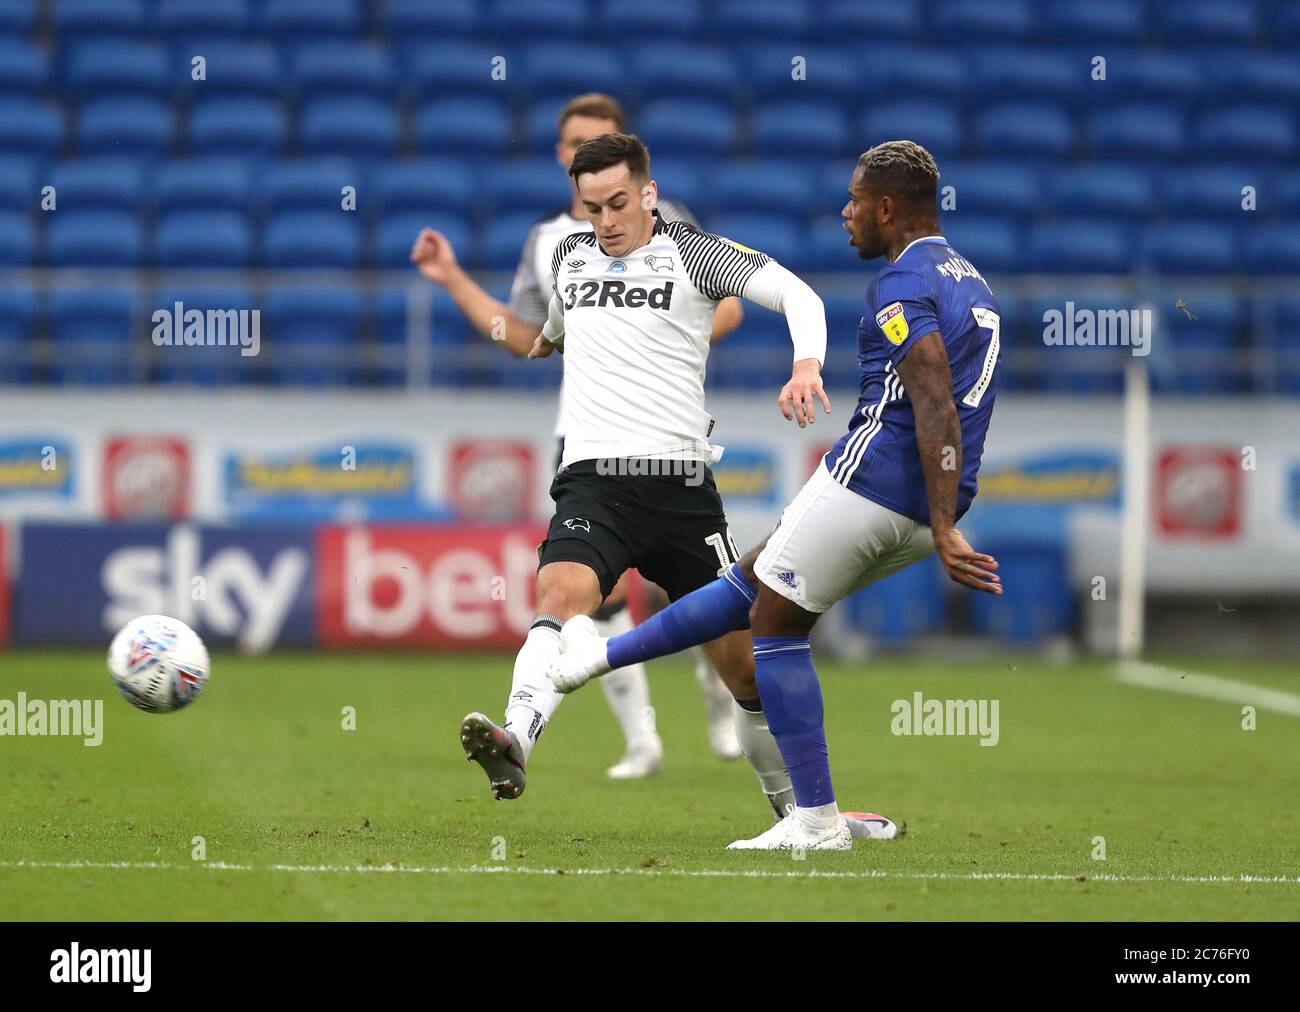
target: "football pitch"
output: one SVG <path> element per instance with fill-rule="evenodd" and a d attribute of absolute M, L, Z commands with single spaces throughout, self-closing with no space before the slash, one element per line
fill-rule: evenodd
<path fill-rule="evenodd" d="M 509 683 L 511 658 L 404 654 L 215 654 L 210 685 L 192 708 L 169 716 L 138 713 L 112 691 L 100 652 L 0 653 L 0 699 L 104 699 L 103 743 L 94 748 L 73 737 L 0 737 L 0 918 L 11 920 L 219 919 L 813 919 L 900 920 L 1007 919 L 1300 919 L 1300 715 L 1289 714 L 1300 680 L 1282 663 L 1165 661 L 1165 679 L 1197 689 L 1202 673 L 1256 687 L 1237 691 L 1260 697 L 1253 730 L 1243 729 L 1242 702 L 1127 684 L 1103 661 L 1054 665 L 1029 655 L 963 663 L 882 657 L 860 664 L 820 663 L 833 772 L 841 809 L 880 811 L 907 827 L 898 841 L 857 844 L 851 853 L 728 853 L 726 843 L 764 830 L 772 818 L 745 760 L 722 764 L 707 750 L 701 697 L 683 657 L 650 665 L 652 696 L 667 755 L 663 774 L 648 781 L 610 782 L 603 772 L 621 754 L 621 737 L 596 685 L 567 699 L 533 755 L 526 794 L 516 802 L 494 802 L 479 767 L 466 763 L 455 736 L 461 716 L 477 708 L 498 719 Z M 997 744 L 982 746 L 980 736 L 892 734 L 897 700 L 912 701 L 923 698 L 998 701 Z"/>

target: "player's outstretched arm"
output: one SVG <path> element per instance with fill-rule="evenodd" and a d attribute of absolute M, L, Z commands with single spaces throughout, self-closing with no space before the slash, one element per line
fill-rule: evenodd
<path fill-rule="evenodd" d="M 970 588 L 1000 595 L 1002 591 L 996 559 L 988 555 L 975 552 L 954 525 L 962 454 L 961 426 L 954 401 L 950 370 L 944 343 L 939 332 L 933 331 L 919 339 L 896 366 L 905 391 L 912 404 L 915 418 L 916 438 L 929 500 L 931 531 L 940 560 L 952 580 Z"/>
<path fill-rule="evenodd" d="M 548 306 L 548 317 L 528 354 L 528 358 L 543 358 L 549 356 L 556 349 L 563 355 L 564 329 L 563 304 L 558 295 L 553 295 Z"/>
<path fill-rule="evenodd" d="M 777 404 L 787 420 L 796 420 L 801 428 L 814 422 L 816 401 L 820 400 L 827 415 L 832 409 L 822 384 L 820 371 L 826 351 L 826 328 L 824 306 L 821 299 L 807 283 L 775 261 L 768 261 L 748 279 L 745 289 L 745 298 L 785 315 L 794 347 L 792 378 L 781 390 Z"/>
<path fill-rule="evenodd" d="M 538 326 L 519 319 L 507 306 L 483 290 L 459 265 L 453 246 L 443 234 L 432 229 L 423 229 L 413 245 L 410 259 L 427 279 L 444 287 L 470 322 L 479 333 L 499 343 L 517 357 L 528 355 L 539 332 Z"/>

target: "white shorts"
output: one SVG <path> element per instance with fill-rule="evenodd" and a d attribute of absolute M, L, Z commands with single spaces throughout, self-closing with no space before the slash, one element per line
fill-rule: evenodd
<path fill-rule="evenodd" d="M 847 595 L 934 553 L 930 528 L 855 493 L 832 478 L 825 464 L 821 464 L 782 513 L 781 521 L 755 562 L 755 575 L 771 589 L 809 612 L 823 613 Z"/>

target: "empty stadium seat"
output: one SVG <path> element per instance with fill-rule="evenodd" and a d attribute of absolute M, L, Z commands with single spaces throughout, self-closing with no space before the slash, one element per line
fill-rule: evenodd
<path fill-rule="evenodd" d="M 852 106 L 860 91 L 862 80 L 858 62 L 843 52 L 826 46 L 800 47 L 797 53 L 792 52 L 791 44 L 754 43 L 738 51 L 755 108 L 760 110 L 766 102 L 792 100 L 804 102 L 812 101 L 823 106 L 829 103 Z"/>
<path fill-rule="evenodd" d="M 353 286 L 347 285 L 324 291 L 271 290 L 267 296 L 261 334 L 267 375 L 271 383 L 291 383 L 311 386 L 344 384 L 355 381 L 358 375 L 356 347 L 360 343 L 362 304 L 360 291 Z"/>
<path fill-rule="evenodd" d="M 625 70 L 619 57 L 606 46 L 568 42 L 552 42 L 530 46 L 523 59 L 523 74 L 519 81 L 535 97 L 558 96 L 566 99 L 589 90 L 615 94 L 625 86 L 626 79 Z"/>
<path fill-rule="evenodd" d="M 1023 263 L 1024 231 L 1016 229 L 1007 219 L 970 212 L 957 211 L 944 214 L 941 219 L 942 233 L 956 251 L 971 262 L 984 276 L 1021 269 Z"/>
<path fill-rule="evenodd" d="M 463 163 L 451 158 L 425 158 L 384 162 L 375 169 L 367 199 L 380 214 L 410 211 L 452 210 L 458 213 L 467 213 L 472 209 L 477 180 Z M 552 161 L 552 169 L 558 176 L 559 168 Z"/>
<path fill-rule="evenodd" d="M 142 265 L 144 258 L 144 234 L 139 218 L 134 213 L 108 210 L 84 211 L 62 210 L 53 215 L 46 228 L 46 260 L 51 267 L 83 267 L 128 268 Z"/>
<path fill-rule="evenodd" d="M 234 210 L 180 210 L 165 214 L 160 219 L 156 230 L 153 261 L 159 267 L 165 269 L 190 268 L 245 268 L 252 264 L 254 252 L 253 237 L 246 218 Z"/>
<path fill-rule="evenodd" d="M 796 162 L 764 161 L 739 161 L 722 163 L 711 173 L 711 191 L 713 203 L 720 213 L 771 212 L 786 214 L 792 211 L 803 211 L 808 205 L 811 190 L 808 172 L 804 165 Z"/>
<path fill-rule="evenodd" d="M 418 150 L 465 157 L 468 151 L 482 158 L 499 157 L 510 143 L 511 129 L 508 112 L 502 103 L 494 100 L 466 98 L 432 102 L 418 109 L 415 120 L 415 136 Z"/>
<path fill-rule="evenodd" d="M 35 96 L 44 90 L 49 74 L 48 58 L 44 51 L 34 46 L 26 39 L 12 39 L 0 36 L 0 94 L 24 93 Z"/>
<path fill-rule="evenodd" d="M 79 156 L 108 155 L 133 158 L 158 157 L 168 152 L 173 136 L 171 109 L 160 99 L 141 97 L 96 99 L 82 106 L 77 119 L 76 142 Z"/>
<path fill-rule="evenodd" d="M 442 101 L 459 96 L 489 98 L 502 103 L 507 99 L 508 91 L 499 75 L 501 67 L 509 74 L 509 60 L 502 66 L 500 47 L 465 41 L 454 42 L 432 40 L 424 44 L 410 48 L 407 56 L 403 85 L 416 95 L 432 101 Z"/>
<path fill-rule="evenodd" d="M 1074 42 L 1079 40 L 1135 43 L 1141 41 L 1146 29 L 1143 7 L 1128 0 L 1090 0 L 1084 5 L 1071 0 L 1051 0 L 1044 12 L 1044 29 L 1060 40 L 1066 42 Z"/>
<path fill-rule="evenodd" d="M 523 244 L 528 231 L 535 219 L 534 214 L 498 214 L 489 224 L 482 238 L 481 254 L 483 265 L 490 270 L 513 270 L 518 263 Z"/>
<path fill-rule="evenodd" d="M 923 24 L 919 0 L 830 0 L 824 4 L 812 27 L 814 31 L 820 30 L 829 37 L 838 39 L 847 36 L 855 39 L 908 38 L 920 33 Z"/>
<path fill-rule="evenodd" d="M 362 265 L 362 249 L 360 223 L 356 214 L 340 210 L 330 211 L 286 211 L 272 214 L 264 229 L 262 262 L 266 267 L 301 269 L 323 268 L 354 269 Z"/>
<path fill-rule="evenodd" d="M 1064 105 L 1075 102 L 1081 89 L 1085 86 L 1077 60 L 1069 52 L 1038 47 L 1016 48 L 997 47 L 977 52 L 972 58 L 975 88 L 984 100 L 993 101 L 1009 99 L 1042 101 L 1051 99 Z"/>
<path fill-rule="evenodd" d="M 684 205 L 704 227 L 708 224 L 705 220 L 711 209 L 713 200 L 705 172 L 695 163 L 687 159 L 668 157 L 653 157 L 651 163 L 651 175 L 658 185 L 660 197 L 665 197 L 680 206 Z"/>
<path fill-rule="evenodd" d="M 766 213 L 761 215 L 751 214 L 717 214 L 710 219 L 709 230 L 743 245 L 765 253 L 790 269 L 800 269 L 805 266 L 808 250 L 805 231 L 798 215 Z"/>
<path fill-rule="evenodd" d="M 1172 161 L 1184 154 L 1187 142 L 1186 131 L 1182 115 L 1178 108 L 1170 105 L 1137 104 L 1102 110 L 1094 114 L 1091 123 L 1091 138 L 1094 157 L 1098 159 L 1155 159 Z"/>
<path fill-rule="evenodd" d="M 636 47 L 632 62 L 633 74 L 645 103 L 655 103 L 665 98 L 706 99 L 728 99 L 742 89 L 741 70 L 725 47 L 690 42 L 650 42 Z"/>
<path fill-rule="evenodd" d="M 393 40 L 426 37 L 444 39 L 451 35 L 471 35 L 478 24 L 481 4 L 473 0 L 389 0 L 383 11 L 383 23 Z"/>
<path fill-rule="evenodd" d="M 704 21 L 702 0 L 659 0 L 653 5 L 648 5 L 641 0 L 608 0 L 598 6 L 597 13 L 604 28 L 612 34 L 621 37 L 632 34 L 652 34 L 656 37 L 690 38 L 698 35 Z"/>
<path fill-rule="evenodd" d="M 1160 274 L 1221 274 L 1231 272 L 1237 260 L 1235 237 L 1232 227 L 1217 222 L 1174 222 L 1148 227 L 1143 240 L 1143 253 L 1150 268 Z"/>
<path fill-rule="evenodd" d="M 911 98 L 937 98 L 950 102 L 970 86 L 970 74 L 965 60 L 956 53 L 946 49 L 928 48 L 921 46 L 874 47 L 870 60 L 863 61 L 860 67 L 863 94 L 879 94 L 885 102 L 903 96 Z M 912 137 L 911 133 L 903 132 L 891 136 Z"/>
<path fill-rule="evenodd" d="M 976 121 L 975 133 L 978 146 L 985 157 L 1008 157 L 1058 163 L 1067 159 L 1075 143 L 1074 129 L 1069 114 L 1060 106 L 1044 103 L 1014 103 L 991 107 L 980 113 Z"/>
<path fill-rule="evenodd" d="M 184 92 L 197 102 L 221 98 L 247 96 L 267 98 L 278 96 L 281 83 L 281 68 L 279 51 L 268 41 L 204 37 L 193 41 L 176 45 L 173 51 L 174 73 Z M 196 57 L 203 57 L 203 76 L 202 80 L 194 80 Z"/>
<path fill-rule="evenodd" d="M 299 141 L 302 152 L 307 155 L 339 155 L 358 158 L 376 158 L 395 154 L 399 140 L 399 119 L 391 104 L 377 99 L 357 96 L 319 99 L 308 104 L 301 113 Z"/>
<path fill-rule="evenodd" d="M 936 101 L 907 100 L 872 104 L 859 120 L 863 149 L 888 140 L 909 138 L 926 147 L 937 160 L 959 153 L 962 141 L 961 122 L 957 110 L 948 103 Z"/>
<path fill-rule="evenodd" d="M 939 36 L 965 40 L 987 40 L 1001 42 L 1010 39 L 1028 38 L 1035 30 L 1035 9 L 1025 0 L 1000 0 L 995 4 L 970 4 L 962 0 L 934 0 L 931 10 L 931 23 Z"/>
<path fill-rule="evenodd" d="M 227 315 L 222 318 L 226 331 L 227 345 L 189 345 L 153 346 L 151 341 L 147 345 L 153 365 L 153 374 L 162 382 L 208 387 L 251 383 L 260 372 L 259 355 L 244 355 L 238 343 L 238 333 L 230 329 L 232 318 Z M 184 287 L 164 287 L 149 294 L 144 314 L 151 329 L 154 311 L 167 310 L 175 321 L 176 303 L 180 304 L 183 313 L 216 311 L 226 314 L 246 310 L 250 312 L 260 307 L 251 290 L 242 286 L 217 287 L 192 285 Z M 258 338 L 265 339 L 266 332 L 263 320 Z M 250 329 L 254 324 L 251 314 L 247 319 Z M 221 336 L 214 332 L 208 335 L 215 339 Z"/>
<path fill-rule="evenodd" d="M 39 192 L 36 182 L 36 165 L 33 160 L 23 157 L 6 157 L 0 154 L 0 210 L 27 211 L 34 206 L 33 195 Z"/>
<path fill-rule="evenodd" d="M 461 266 L 474 267 L 479 263 L 474 241 L 476 237 L 465 219 L 444 211 L 431 213 L 401 212 L 381 216 L 376 229 L 374 258 L 376 266 L 382 269 L 412 269 L 409 258 L 412 247 L 422 228 L 431 228 L 441 232 L 451 244 Z M 522 232 L 517 238 L 514 255 L 517 261 L 525 237 Z"/>
<path fill-rule="evenodd" d="M 1292 225 L 1257 225 L 1245 235 L 1245 265 L 1250 272 L 1270 276 L 1300 274 L 1300 231 Z"/>
<path fill-rule="evenodd" d="M 60 163 L 54 167 L 49 180 L 55 189 L 58 211 L 112 209 L 136 212 L 146 201 L 143 166 L 139 161 L 119 158 L 95 158 Z"/>
<path fill-rule="evenodd" d="M 160 213 L 176 210 L 243 210 L 248 206 L 253 194 L 251 165 L 245 160 L 205 158 L 201 159 L 167 161 L 159 165 L 153 182 L 152 193 Z"/>
<path fill-rule="evenodd" d="M 485 11 L 485 27 L 489 32 L 503 37 L 546 38 L 567 40 L 581 34 L 584 29 L 593 24 L 591 6 L 586 0 L 551 0 L 543 6 L 529 0 L 498 0 Z"/>
<path fill-rule="evenodd" d="M 146 8 L 144 0 L 55 0 L 51 14 L 51 24 L 58 38 L 64 41 L 87 36 L 99 37 L 137 35 L 144 29 L 146 21 Z"/>
<path fill-rule="evenodd" d="M 361 0 L 265 0 L 264 4 L 259 5 L 261 26 L 273 35 L 299 40 L 305 37 L 355 37 L 359 34 L 364 22 Z"/>
<path fill-rule="evenodd" d="M 124 383 L 141 378 L 140 361 L 133 348 L 136 335 L 136 299 L 133 292 L 117 291 L 55 291 L 48 300 L 52 340 L 51 378 L 56 382 L 96 384 Z"/>
<path fill-rule="evenodd" d="M 36 294 L 29 289 L 12 289 L 0 288 L 0 384 L 30 383 L 35 373 Z M 0 228 L 4 228 L 5 214 L 0 211 Z M 0 257 L 3 256 L 4 238 L 0 238 Z"/>
<path fill-rule="evenodd" d="M 0 268 L 27 268 L 35 266 L 36 252 L 36 233 L 29 215 L 11 210 L 0 210 Z"/>
<path fill-rule="evenodd" d="M 807 35 L 813 24 L 816 10 L 805 0 L 719 0 L 706 5 L 706 31 L 710 29 L 716 35 L 742 39 L 746 37 L 799 39 Z"/>
<path fill-rule="evenodd" d="M 669 154 L 718 157 L 731 153 L 736 143 L 735 123 L 729 110 L 724 104 L 682 99 L 655 102 L 644 109 L 638 123 L 638 133 L 647 143 L 651 151 Z"/>
<path fill-rule="evenodd" d="M 1270 325 L 1263 332 L 1263 347 L 1267 354 L 1266 370 L 1271 382 L 1266 384 L 1266 389 L 1270 392 L 1293 396 L 1300 395 L 1300 297 L 1293 296 L 1271 300 L 1267 308 Z"/>
<path fill-rule="evenodd" d="M 1169 217 L 1181 219 L 1192 218 L 1229 219 L 1241 222 L 1250 219 L 1251 214 L 1243 209 L 1243 186 L 1254 184 L 1257 192 L 1267 188 L 1258 171 L 1246 166 L 1200 166 L 1170 169 L 1164 174 L 1161 190 Z"/>
<path fill-rule="evenodd" d="M 198 104 L 190 114 L 188 126 L 188 147 L 190 155 L 215 155 L 249 157 L 276 155 L 287 147 L 287 116 L 284 108 L 278 101 L 254 97 L 210 98 Z"/>
<path fill-rule="evenodd" d="M 1294 160 L 1298 147 L 1294 112 L 1282 106 L 1238 106 L 1213 109 L 1201 117 L 1196 126 L 1197 147 L 1204 157 L 1239 161 L 1245 153 L 1253 159 L 1280 160 Z"/>
<path fill-rule="evenodd" d="M 1045 176 L 1050 205 L 1057 215 L 1066 216 L 1077 215 L 1096 219 L 1109 218 L 1124 222 L 1149 217 L 1155 208 L 1155 193 L 1149 171 L 1139 166 L 1109 165 L 1092 164 L 1087 166 L 1069 167 L 1049 172 Z"/>
<path fill-rule="evenodd" d="M 1247 312 L 1236 296 L 1207 293 L 1187 293 L 1177 289 L 1161 292 L 1156 305 L 1156 335 L 1150 360 L 1153 385 L 1157 392 L 1170 392 L 1187 395 L 1244 393 L 1251 388 L 1251 366 L 1246 356 Z M 1177 307 L 1180 300 L 1186 309 Z"/>
<path fill-rule="evenodd" d="M 785 102 L 766 105 L 755 111 L 753 129 L 755 151 L 767 155 L 787 155 L 792 152 L 799 152 L 808 157 L 843 157 L 852 151 L 847 124 L 839 109 L 821 104 L 805 102 Z"/>
<path fill-rule="evenodd" d="M 0 149 L 7 154 L 21 154 L 28 157 L 50 158 L 58 155 L 63 143 L 64 128 L 62 110 L 53 102 L 24 97 L 0 98 Z"/>
<path fill-rule="evenodd" d="M 1185 53 L 1132 48 L 1107 52 L 1105 65 L 1106 77 L 1100 81 L 1088 81 L 1089 86 L 1080 97 L 1091 99 L 1094 105 L 1109 105 L 1119 102 L 1153 102 L 1174 101 L 1189 103 L 1202 96 L 1207 83 L 1207 76 L 1197 58 Z"/>
<path fill-rule="evenodd" d="M 477 188 L 476 199 L 485 201 L 499 213 L 512 215 L 527 214 L 536 217 L 569 205 L 571 187 L 553 158 L 539 157 L 504 161 L 490 167 Z"/>
<path fill-rule="evenodd" d="M 385 46 L 352 42 L 327 41 L 297 47 L 290 61 L 290 78 L 293 87 L 301 99 L 314 101 L 331 96 L 357 97 L 366 96 L 387 101 L 390 107 L 396 84 L 393 53 Z"/>
<path fill-rule="evenodd" d="M 860 263 L 856 251 L 849 243 L 849 236 L 843 227 L 843 220 L 837 217 L 821 216 L 814 221 L 807 240 L 806 255 L 807 270 L 840 271 L 851 270 Z"/>
<path fill-rule="evenodd" d="M 249 29 L 251 0 L 160 0 L 156 17 L 158 28 L 166 37 L 173 38 L 178 36 L 211 37 L 225 35 L 238 36 L 243 34 Z"/>
<path fill-rule="evenodd" d="M 1051 273 L 1080 272 L 1126 273 L 1132 270 L 1136 259 L 1129 230 L 1121 224 L 1103 220 L 1070 217 L 1036 225 L 1030 232 L 1024 269 L 1033 272 Z"/>
<path fill-rule="evenodd" d="M 95 40 L 82 43 L 74 48 L 68 60 L 65 75 L 67 95 L 79 99 L 106 97 L 112 95 L 142 95 L 167 99 L 175 85 L 169 53 L 163 44 L 137 40 Z"/>
<path fill-rule="evenodd" d="M 1011 222 L 1026 221 L 1036 213 L 1041 204 L 1039 174 L 1033 166 L 1023 163 L 1001 161 L 968 163 L 947 160 L 940 168 L 940 213 L 999 215 Z M 1053 171 L 1043 174 L 1050 180 L 1058 174 Z"/>
<path fill-rule="evenodd" d="M 1231 97 L 1232 101 L 1248 100 L 1266 102 L 1289 101 L 1293 106 L 1300 101 L 1300 62 L 1292 55 L 1280 53 L 1252 53 L 1248 60 L 1212 61 L 1210 67 L 1215 76 L 1220 93 Z"/>
<path fill-rule="evenodd" d="M 358 207 L 361 203 L 361 174 L 353 162 L 339 158 L 321 158 L 276 162 L 266 166 L 259 177 L 258 196 L 267 209 L 273 213 L 290 210 L 343 211 L 344 187 L 352 186 L 358 189 Z"/>
<path fill-rule="evenodd" d="M 35 24 L 37 9 L 36 0 L 6 0 L 0 7 L 0 35 L 8 34 L 17 37 L 29 37 Z"/>
<path fill-rule="evenodd" d="M 1219 45 L 1225 43 L 1249 43 L 1260 34 L 1261 27 L 1255 5 L 1249 0 L 1185 0 L 1181 3 L 1159 6 L 1160 29 L 1166 43 L 1203 42 Z"/>

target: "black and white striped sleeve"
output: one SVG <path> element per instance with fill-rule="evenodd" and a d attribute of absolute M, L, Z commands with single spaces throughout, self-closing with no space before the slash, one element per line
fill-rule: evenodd
<path fill-rule="evenodd" d="M 741 245 L 727 238 L 710 233 L 680 222 L 669 224 L 667 230 L 681 250 L 684 267 L 693 284 L 707 298 L 718 301 L 730 296 L 744 297 L 746 285 L 755 272 L 771 261 L 766 254 Z"/>
<path fill-rule="evenodd" d="M 585 238 L 590 238 L 594 234 L 590 232 L 569 234 L 557 245 L 553 255 L 550 270 L 550 280 L 552 292 L 554 291 L 559 269 L 565 257 L 569 256 L 580 242 Z"/>

